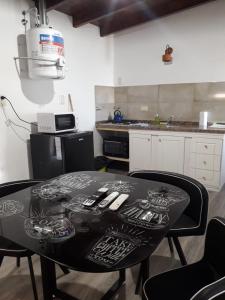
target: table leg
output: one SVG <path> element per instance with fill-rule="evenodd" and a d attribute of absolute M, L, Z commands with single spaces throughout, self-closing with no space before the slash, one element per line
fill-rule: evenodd
<path fill-rule="evenodd" d="M 148 256 L 148 258 L 144 260 L 141 264 L 142 270 L 142 299 L 144 300 L 146 299 L 143 292 L 143 287 L 145 282 L 149 277 L 149 271 L 150 265 L 149 261 L 150 259 Z"/>
<path fill-rule="evenodd" d="M 41 256 L 40 258 L 41 262 L 42 281 L 43 291 L 43 300 L 52 300 L 54 297 L 56 289 L 56 273 L 55 266 L 54 262 L 51 261 Z"/>
<path fill-rule="evenodd" d="M 43 289 L 43 300 L 52 300 L 56 297 L 55 296 L 59 297 L 59 299 L 72 300 L 77 300 L 77 298 L 73 297 L 62 291 L 58 289 L 57 290 L 56 277 L 55 263 L 41 256 L 40 258 L 41 262 L 42 281 Z M 109 300 L 113 298 L 124 283 L 126 278 L 125 269 L 119 271 L 119 278 L 107 292 L 102 298 L 101 300 Z"/>
<path fill-rule="evenodd" d="M 101 299 L 102 300 L 109 300 L 113 298 L 124 283 L 126 279 L 126 272 L 125 274 L 126 270 L 124 269 L 119 271 L 119 278 L 107 292 Z"/>

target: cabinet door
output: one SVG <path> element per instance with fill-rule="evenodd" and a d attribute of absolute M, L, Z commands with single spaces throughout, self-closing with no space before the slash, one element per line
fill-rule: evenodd
<path fill-rule="evenodd" d="M 94 170 L 94 156 L 93 141 L 93 137 L 92 133 L 86 133 L 88 134 L 84 134 L 76 135 L 76 134 L 70 138 L 63 138 L 64 142 L 63 144 L 64 148 L 65 164 L 65 169 L 66 173 L 70 172 L 81 171 L 87 171 Z"/>
<path fill-rule="evenodd" d="M 129 149 L 130 167 L 130 171 L 141 170 L 149 170 L 151 167 L 151 136 L 143 135 L 137 135 L 139 134 L 133 135 L 131 133 L 129 140 Z"/>
<path fill-rule="evenodd" d="M 156 170 L 168 171 L 175 172 L 183 174 L 184 170 L 184 137 L 170 136 L 164 136 L 158 135 L 156 136 L 152 136 L 152 168 Z"/>

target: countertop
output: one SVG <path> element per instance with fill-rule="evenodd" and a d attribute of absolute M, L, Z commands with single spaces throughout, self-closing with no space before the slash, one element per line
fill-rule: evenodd
<path fill-rule="evenodd" d="M 195 132 L 208 133 L 221 134 L 225 134 L 225 128 L 216 128 L 210 127 L 213 123 L 209 123 L 208 127 L 204 129 L 204 128 L 199 127 L 199 126 L 198 122 L 181 122 L 183 121 L 177 122 L 171 122 L 169 126 L 166 123 L 158 125 L 154 124 L 154 121 L 137 120 L 136 123 L 127 124 L 119 123 L 114 123 L 111 121 L 100 121 L 96 122 L 96 129 L 98 130 L 127 131 L 132 129 L 135 130 L 147 130 L 166 131 L 187 132 Z M 134 121 L 133 119 L 132 122 L 134 122 Z M 128 121 L 130 120 L 125 120 Z"/>

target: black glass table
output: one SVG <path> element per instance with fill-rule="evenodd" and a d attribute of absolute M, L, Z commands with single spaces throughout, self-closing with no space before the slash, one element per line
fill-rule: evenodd
<path fill-rule="evenodd" d="M 79 172 L 63 175 L 40 184 L 7 196 L 0 199 L 0 235 L 40 255 L 43 287 L 44 300 L 51 300 L 55 296 L 61 299 L 75 299 L 56 288 L 55 262 L 76 271 L 99 273 L 119 271 L 119 279 L 108 292 L 101 299 L 110 299 L 125 281 L 125 269 L 148 259 L 160 242 L 183 212 L 189 202 L 189 195 L 181 189 L 172 185 L 154 181 L 150 181 L 119 175 L 91 171 L 89 172 Z M 102 187 L 108 188 L 108 193 L 115 192 L 129 194 L 129 197 L 117 211 L 110 210 L 108 206 L 104 208 L 100 208 L 97 203 L 90 207 L 83 206 L 84 201 Z M 148 269 L 143 271 L 144 279 L 148 277 Z"/>

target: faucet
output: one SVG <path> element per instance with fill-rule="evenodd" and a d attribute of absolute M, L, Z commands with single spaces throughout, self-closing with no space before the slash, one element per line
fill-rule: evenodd
<path fill-rule="evenodd" d="M 174 120 L 174 116 L 172 115 L 168 118 L 167 122 L 167 126 L 172 124 L 173 120 Z"/>

